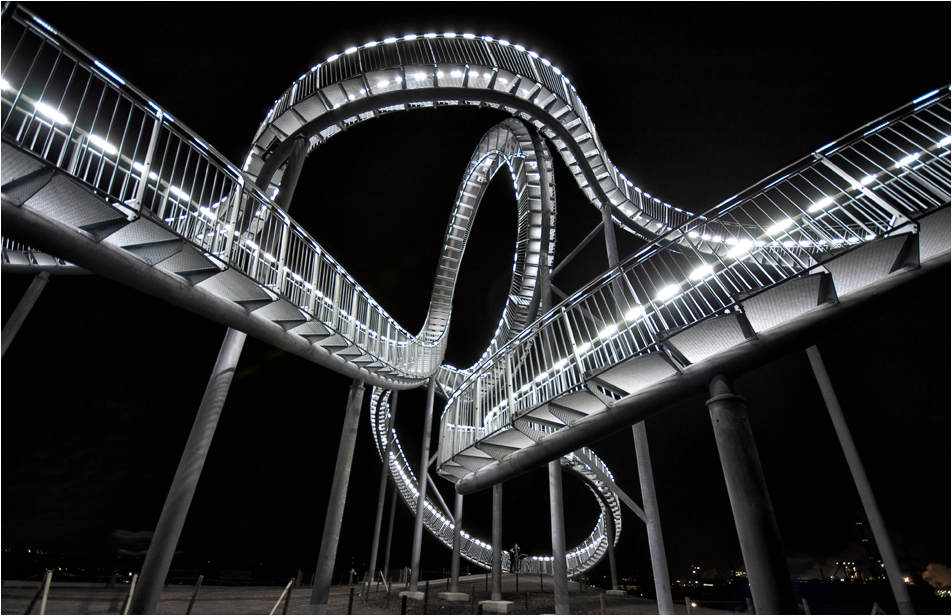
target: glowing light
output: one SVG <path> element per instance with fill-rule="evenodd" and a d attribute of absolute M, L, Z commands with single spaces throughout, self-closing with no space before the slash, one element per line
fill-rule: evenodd
<path fill-rule="evenodd" d="M 655 300 L 663 302 L 674 297 L 679 294 L 680 290 L 680 286 L 672 284 L 665 287 L 660 290 L 656 296 Z"/>
<path fill-rule="evenodd" d="M 920 156 L 919 152 L 906 156 L 899 161 L 896 166 L 901 167 L 906 166 L 916 161 Z"/>
<path fill-rule="evenodd" d="M 696 269 L 689 275 L 692 280 L 700 280 L 711 274 L 713 271 L 713 266 L 709 264 L 706 264 L 701 266 Z"/>
<path fill-rule="evenodd" d="M 471 40 L 476 38 L 474 34 L 470 33 L 465 33 L 461 36 L 466 39 L 470 39 Z"/>
<path fill-rule="evenodd" d="M 815 203 L 808 209 L 808 212 L 813 213 L 817 212 L 834 203 L 834 199 L 827 197 Z"/>
<path fill-rule="evenodd" d="M 445 32 L 443 35 L 444 37 L 449 38 L 454 38 L 458 35 L 454 32 Z"/>
<path fill-rule="evenodd" d="M 766 231 L 767 235 L 773 236 L 778 234 L 793 225 L 793 221 L 790 219 L 785 219 L 780 221 L 771 227 Z"/>
<path fill-rule="evenodd" d="M 609 339 L 611 336 L 617 332 L 618 328 L 616 324 L 611 324 L 600 331 L 598 335 L 600 339 L 605 340 Z"/>
<path fill-rule="evenodd" d="M 102 138 L 95 135 L 89 135 L 88 140 L 94 145 L 100 148 L 103 152 L 111 155 L 115 155 L 117 153 L 117 149 L 112 145 Z"/>
<path fill-rule="evenodd" d="M 951 142 L 952 144 L 952 136 L 946 136 L 936 144 L 940 147 L 949 146 Z"/>
<path fill-rule="evenodd" d="M 394 37 L 387 37 L 389 38 L 385 38 L 383 42 L 386 44 L 394 43 L 398 40 Z"/>
<path fill-rule="evenodd" d="M 143 164 L 137 162 L 133 164 L 133 168 L 141 173 L 144 172 L 145 168 Z M 148 177 L 153 180 L 158 178 L 157 174 L 150 172 Z"/>
<path fill-rule="evenodd" d="M 631 321 L 645 316 L 646 312 L 643 306 L 638 305 L 634 307 L 625 315 L 625 319 Z"/>
<path fill-rule="evenodd" d="M 11 89 L 9 83 L 4 79 L 0 79 L 0 90 L 6 90 Z"/>
<path fill-rule="evenodd" d="M 409 34 L 404 36 L 404 40 L 409 41 L 416 40 L 417 36 L 418 35 L 413 34 Z"/>
<path fill-rule="evenodd" d="M 38 102 L 34 104 L 36 110 L 48 118 L 58 123 L 64 124 L 68 123 L 68 119 L 62 114 L 43 102 Z"/>
<path fill-rule="evenodd" d="M 462 71 L 458 70 L 455 70 L 451 71 L 451 77 L 458 78 L 462 77 L 463 75 Z"/>
<path fill-rule="evenodd" d="M 730 250 L 727 254 L 728 257 L 735 258 L 745 255 L 750 251 L 753 246 L 753 242 L 749 240 L 740 240 L 735 247 Z"/>
<path fill-rule="evenodd" d="M 418 81 L 422 81 L 426 79 L 426 74 L 421 72 L 419 72 L 414 74 L 414 78 Z"/>
<path fill-rule="evenodd" d="M 327 58 L 326 62 L 330 63 L 336 60 L 340 57 L 339 54 L 335 54 Z"/>
<path fill-rule="evenodd" d="M 179 188 L 174 186 L 169 186 L 169 192 L 180 198 L 185 200 L 189 200 L 189 195 L 185 192 Z"/>
<path fill-rule="evenodd" d="M 355 53 L 359 49 L 356 47 L 350 47 L 343 52 L 347 55 L 349 55 Z"/>
<path fill-rule="evenodd" d="M 386 87 L 389 85 L 389 81 L 387 80 L 381 80 L 377 82 L 377 86 L 380 87 Z"/>
<path fill-rule="evenodd" d="M 99 60 L 94 60 L 94 64 L 98 67 L 105 72 L 115 80 L 121 84 L 125 85 L 125 81 L 122 79 L 111 70 L 100 62 Z"/>

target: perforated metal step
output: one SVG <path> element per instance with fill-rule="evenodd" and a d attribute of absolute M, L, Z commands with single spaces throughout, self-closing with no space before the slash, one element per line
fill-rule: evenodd
<path fill-rule="evenodd" d="M 950 250 L 950 207 L 947 206 L 919 220 L 920 229 L 919 236 L 919 258 L 923 261 Z"/>
<path fill-rule="evenodd" d="M 691 363 L 697 363 L 715 354 L 741 343 L 752 334 L 750 327 L 741 313 L 733 313 L 728 315 L 707 319 L 676 334 L 664 342 L 675 354 L 682 357 Z"/>
<path fill-rule="evenodd" d="M 832 279 L 829 274 L 817 274 L 787 281 L 744 301 L 742 305 L 754 332 L 761 332 L 786 322 L 823 303 L 836 300 L 832 285 Z"/>
<path fill-rule="evenodd" d="M 822 263 L 832 274 L 837 295 L 842 297 L 863 287 L 891 273 L 900 267 L 908 265 L 907 258 L 911 255 L 918 260 L 918 251 L 911 250 L 918 237 L 910 235 L 901 235 L 870 242 L 862 245 L 843 255 Z"/>

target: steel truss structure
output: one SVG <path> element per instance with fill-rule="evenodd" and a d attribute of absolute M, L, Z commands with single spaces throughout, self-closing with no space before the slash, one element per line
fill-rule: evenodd
<path fill-rule="evenodd" d="M 387 420 L 390 391 L 417 387 L 433 377 L 448 402 L 441 421 L 438 471 L 465 494 L 514 475 L 542 462 L 559 458 L 590 485 L 602 512 L 591 534 L 566 556 L 571 575 L 591 569 L 607 551 L 607 516 L 613 517 L 616 542 L 622 529 L 619 501 L 603 479 L 612 475 L 585 445 L 614 427 L 649 416 L 674 395 L 685 395 L 696 376 L 745 354 L 768 357 L 778 340 L 835 316 L 835 306 L 861 302 L 871 289 L 898 284 L 949 257 L 950 90 L 936 90 L 828 145 L 698 216 L 644 194 L 613 166 L 584 104 L 560 69 L 531 51 L 491 37 L 430 34 L 389 39 L 346 50 L 319 64 L 291 85 L 262 121 L 244 163 L 235 166 L 151 99 L 29 11 L 17 6 L 3 24 L 2 160 L 4 266 L 69 268 L 70 263 L 157 295 L 328 368 L 375 386 L 370 409 L 375 441 L 405 501 L 416 510 L 418 485 Z M 384 114 L 444 106 L 492 106 L 514 116 L 485 133 L 469 162 L 451 212 L 426 322 L 417 335 L 400 326 L 287 212 L 295 178 L 295 143 L 309 152 L 352 125 Z M 520 216 L 511 290 L 497 329 L 479 363 L 464 369 L 443 364 L 457 273 L 480 199 L 494 174 L 505 167 L 511 175 Z M 552 265 L 555 231 L 553 160 L 546 142 L 559 154 L 594 207 L 607 211 L 618 228 L 651 240 L 646 247 L 545 314 L 540 314 L 540 274 Z M 440 505 L 426 500 L 425 525 L 450 546 L 454 527 Z M 487 567 L 493 551 L 489 545 L 465 534 L 463 557 Z M 551 570 L 551 559 L 530 559 L 529 570 Z"/>

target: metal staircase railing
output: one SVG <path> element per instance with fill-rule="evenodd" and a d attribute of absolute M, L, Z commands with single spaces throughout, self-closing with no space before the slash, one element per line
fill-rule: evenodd
<path fill-rule="evenodd" d="M 604 410 L 612 399 L 624 394 L 593 381 L 592 377 L 626 362 L 635 370 L 633 359 L 641 358 L 641 373 L 627 376 L 642 388 L 751 336 L 755 332 L 746 314 L 758 296 L 786 282 L 818 272 L 829 272 L 841 295 L 893 271 L 910 247 L 895 236 L 918 233 L 918 218 L 950 202 L 949 92 L 947 88 L 931 93 L 821 149 L 665 235 L 562 303 L 480 365 L 451 398 L 442 417 L 439 465 L 445 474 L 459 477 L 461 454 L 486 457 L 488 462 L 570 426 L 576 420 Z M 878 273 L 869 273 L 867 246 L 880 253 Z M 495 451 L 493 445 L 514 441 L 513 435 L 523 435 L 522 444 Z"/>

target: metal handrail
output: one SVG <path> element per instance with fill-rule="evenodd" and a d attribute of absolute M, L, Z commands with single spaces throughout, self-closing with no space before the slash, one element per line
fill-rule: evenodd
<path fill-rule="evenodd" d="M 586 376 L 637 355 L 660 351 L 662 341 L 677 331 L 721 313 L 740 311 L 740 300 L 807 272 L 865 242 L 913 229 L 913 219 L 948 203 L 950 191 L 950 123 L 949 88 L 932 92 L 830 144 L 661 237 L 560 304 L 473 371 L 448 402 L 441 419 L 440 465 L 481 440 L 515 427 L 514 421 L 544 402 L 586 386 Z M 543 437 L 551 428 L 538 426 Z"/>
<path fill-rule="evenodd" d="M 161 222 L 212 261 L 250 277 L 274 297 L 282 297 L 298 308 L 306 321 L 320 321 L 388 367 L 393 377 L 419 381 L 439 369 L 447 338 L 421 339 L 400 326 L 307 232 L 295 223 L 243 173 L 184 125 L 97 60 L 28 11 L 18 6 L 12 19 L 5 23 L 3 41 L 2 136 L 88 185 L 130 221 L 145 217 Z"/>

